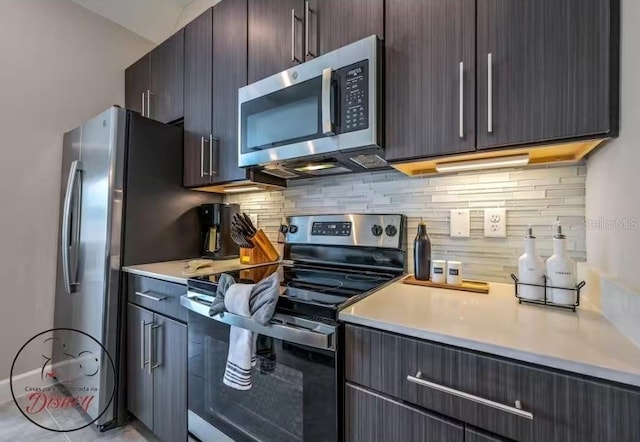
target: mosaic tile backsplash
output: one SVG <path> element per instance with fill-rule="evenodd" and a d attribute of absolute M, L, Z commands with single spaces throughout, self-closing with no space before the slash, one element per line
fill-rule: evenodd
<path fill-rule="evenodd" d="M 510 273 L 517 273 L 517 259 L 523 252 L 523 239 L 527 225 L 531 224 L 538 239 L 538 253 L 545 259 L 552 254 L 553 222 L 560 221 L 567 236 L 567 247 L 571 256 L 578 261 L 586 261 L 585 218 L 585 195 L 586 165 L 572 165 L 557 167 L 514 169 L 411 178 L 394 171 L 389 171 L 318 178 L 291 182 L 287 189 L 269 192 L 231 195 L 225 197 L 226 202 L 240 204 L 242 211 L 258 215 L 258 224 L 274 242 L 278 237 L 278 229 L 283 217 L 302 214 L 363 213 L 402 213 L 408 216 L 408 234 L 409 272 L 413 267 L 413 242 L 419 221 L 425 220 L 432 243 L 432 258 L 463 261 L 463 278 L 505 282 L 510 282 Z M 504 207 L 507 211 L 507 238 L 484 238 L 484 208 Z M 449 218 L 451 209 L 470 209 L 471 229 L 470 238 L 450 238 L 449 233 Z"/>

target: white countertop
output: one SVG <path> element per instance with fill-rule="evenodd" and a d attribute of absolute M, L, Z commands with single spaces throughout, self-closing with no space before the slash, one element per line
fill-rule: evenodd
<path fill-rule="evenodd" d="M 479 294 L 467 292 L 414 286 L 396 282 L 343 310 L 339 316 L 341 320 L 387 331 L 536 364 L 632 385 L 640 386 L 640 349 L 630 341 L 593 306 L 584 300 L 576 313 L 533 305 L 518 304 L 511 284 L 491 283 L 489 294 Z"/>
<path fill-rule="evenodd" d="M 240 264 L 239 258 L 234 259 L 213 261 L 210 267 L 205 267 L 200 269 L 195 273 L 185 275 L 183 272 L 187 266 L 189 260 L 172 261 L 130 266 L 123 267 L 123 271 L 134 274 L 163 280 L 185 285 L 187 284 L 187 279 L 194 276 L 203 276 L 238 270 L 261 266 L 266 264 L 250 265 Z"/>

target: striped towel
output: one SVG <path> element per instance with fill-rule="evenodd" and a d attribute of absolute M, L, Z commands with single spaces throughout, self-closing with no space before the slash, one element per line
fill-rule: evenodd
<path fill-rule="evenodd" d="M 248 390 L 252 387 L 251 376 L 252 367 L 256 365 L 256 343 L 257 335 L 251 331 L 237 327 L 230 326 L 229 351 L 223 381 L 224 384 L 232 388 L 240 390 Z M 230 286 L 224 296 L 224 304 L 227 311 L 234 314 L 247 317 L 251 317 L 249 302 L 254 284 L 241 284 L 237 283 Z"/>

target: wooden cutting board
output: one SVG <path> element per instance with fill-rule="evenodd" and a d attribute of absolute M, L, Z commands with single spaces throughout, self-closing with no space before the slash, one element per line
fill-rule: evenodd
<path fill-rule="evenodd" d="M 462 280 L 462 284 L 458 285 L 445 284 L 441 283 L 435 283 L 429 280 L 430 281 L 417 280 L 414 275 L 407 275 L 402 281 L 402 283 L 407 284 L 428 287 L 456 290 L 468 291 L 470 292 L 488 294 L 489 292 L 489 283 L 481 281 L 469 280 Z"/>

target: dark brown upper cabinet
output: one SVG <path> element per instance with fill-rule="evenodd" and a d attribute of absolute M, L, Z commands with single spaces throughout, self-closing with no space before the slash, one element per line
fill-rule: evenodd
<path fill-rule="evenodd" d="M 185 27 L 185 108 L 184 127 L 185 133 L 184 156 L 184 187 L 203 187 L 247 179 L 247 171 L 238 167 L 237 141 L 238 89 L 246 84 L 247 74 L 247 2 L 240 0 L 220 2 Z"/>
<path fill-rule="evenodd" d="M 136 110 L 146 117 L 165 123 L 172 122 L 183 118 L 184 58 L 184 30 L 179 31 L 131 66 L 125 70 L 125 106 L 129 109 Z"/>
<path fill-rule="evenodd" d="M 251 83 L 287 69 L 304 60 L 304 53 L 302 45 L 304 30 L 304 0 L 248 0 L 248 82 Z"/>
<path fill-rule="evenodd" d="M 605 137 L 618 136 L 618 102 L 619 0 L 536 0 L 522 1 L 500 0 L 477 0 L 478 132 L 477 144 L 480 149 L 583 137 Z"/>
<path fill-rule="evenodd" d="M 248 0 L 248 84 L 287 69 L 295 65 L 344 46 L 373 34 L 383 37 L 384 27 L 384 0 Z"/>
<path fill-rule="evenodd" d="M 303 45 L 306 60 L 332 51 L 371 35 L 377 35 L 382 39 L 384 35 L 384 0 L 307 0 L 305 4 L 305 32 Z"/>
<path fill-rule="evenodd" d="M 199 187 L 211 184 L 209 160 L 212 156 L 212 147 L 210 143 L 212 136 L 211 124 L 212 120 L 212 73 L 213 59 L 212 55 L 213 35 L 212 21 L 213 11 L 211 7 L 185 27 L 184 42 L 184 146 L 184 166 L 183 183 L 185 187 Z"/>
<path fill-rule="evenodd" d="M 385 82 L 386 154 L 389 161 L 409 160 L 424 157 L 475 151 L 475 2 L 467 0 L 386 0 L 385 55 Z"/>
<path fill-rule="evenodd" d="M 144 109 L 146 109 L 146 95 L 150 88 L 150 54 L 147 54 L 125 70 L 125 104 L 126 108 L 139 112 L 144 116 Z"/>
<path fill-rule="evenodd" d="M 233 1 L 223 1 L 215 5 L 213 9 L 213 73 L 212 90 L 213 94 L 212 133 L 218 144 L 219 154 L 219 165 L 217 174 L 212 177 L 212 183 L 224 183 L 247 179 L 248 175 L 246 170 L 238 167 L 238 89 L 247 84 L 247 0 L 235 0 Z"/>

